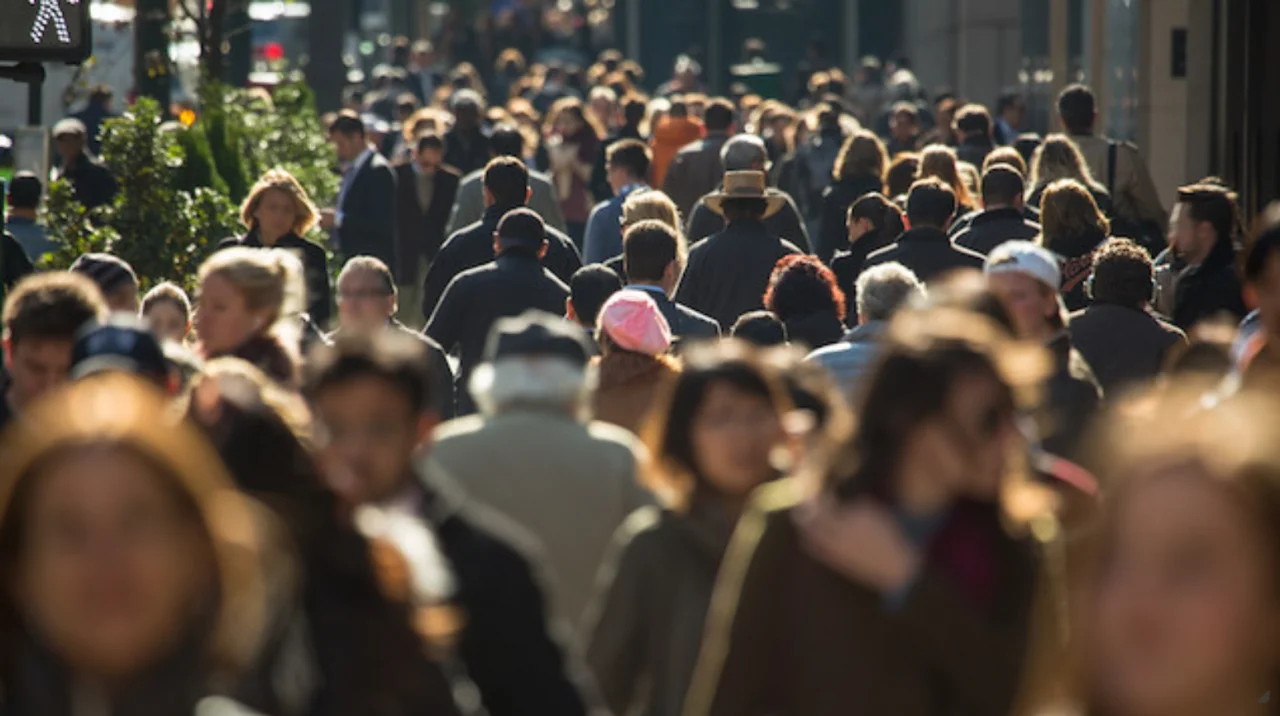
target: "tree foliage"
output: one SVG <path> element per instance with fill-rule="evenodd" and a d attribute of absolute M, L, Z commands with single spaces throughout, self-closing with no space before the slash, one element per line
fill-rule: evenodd
<path fill-rule="evenodd" d="M 90 212 L 75 201 L 70 186 L 61 181 L 52 184 L 45 210 L 45 226 L 62 247 L 43 261 L 49 268 L 66 268 L 84 251 L 108 251 L 131 263 L 146 286 L 166 279 L 190 286 L 201 262 L 214 250 L 219 239 L 241 232 L 236 205 L 245 197 L 255 178 L 276 165 L 292 171 L 317 204 L 327 204 L 337 196 L 338 179 L 332 170 L 332 157 L 308 90 L 302 85 L 282 85 L 270 101 L 257 95 L 211 83 L 204 89 L 204 113 L 192 128 L 165 121 L 158 104 L 147 98 L 140 99 L 126 115 L 104 123 L 101 158 L 118 180 L 120 190 L 112 203 Z"/>

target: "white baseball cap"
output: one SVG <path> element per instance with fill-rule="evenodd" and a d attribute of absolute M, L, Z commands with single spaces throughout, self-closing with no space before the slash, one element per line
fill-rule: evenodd
<path fill-rule="evenodd" d="M 1035 279 L 1057 291 L 1061 289 L 1061 270 L 1058 258 L 1050 251 L 1030 241 L 1009 241 L 998 246 L 988 255 L 983 271 L 987 275 L 1006 273 L 1019 273 Z"/>

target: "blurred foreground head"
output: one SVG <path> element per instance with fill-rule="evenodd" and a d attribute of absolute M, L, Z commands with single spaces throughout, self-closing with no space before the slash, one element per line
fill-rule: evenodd
<path fill-rule="evenodd" d="M 1038 628 L 1028 679 L 1034 713 L 1060 703 L 1089 714 L 1131 714 L 1223 712 L 1236 708 L 1260 714 L 1275 714 L 1280 685 L 1280 495 L 1280 419 L 1272 396 L 1246 392 L 1221 401 L 1207 401 L 1199 391 L 1153 391 L 1120 404 L 1097 429 L 1094 460 L 1106 495 L 1087 566 L 1068 587 L 1078 596 L 1069 612 L 1055 599 Z"/>
<path fill-rule="evenodd" d="M 0 683 L 15 713 L 56 713 L 69 688 L 68 673 L 97 682 L 134 684 L 149 691 L 128 696 L 168 706 L 173 713 L 191 712 L 184 698 L 203 693 L 210 678 L 236 673 L 255 652 L 266 614 L 259 546 L 262 542 L 257 515 L 236 490 L 210 445 L 170 409 L 162 392 L 140 378 L 112 372 L 71 384 L 33 403 L 5 435 L 0 451 L 0 577 L 5 581 L 0 603 Z"/>

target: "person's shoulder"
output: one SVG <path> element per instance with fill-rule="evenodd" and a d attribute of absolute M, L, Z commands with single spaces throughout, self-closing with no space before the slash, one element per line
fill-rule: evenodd
<path fill-rule="evenodd" d="M 718 328 L 719 325 L 717 321 L 703 313 L 679 303 L 671 302 L 677 312 L 684 317 L 699 323 L 715 326 Z"/>
<path fill-rule="evenodd" d="M 869 253 L 865 260 L 864 265 L 868 267 L 874 264 L 891 261 L 899 255 L 901 248 L 899 244 L 895 242 Z"/>
<path fill-rule="evenodd" d="M 482 416 L 477 414 L 450 420 L 441 424 L 433 431 L 432 438 L 433 450 L 442 450 L 447 451 L 470 438 L 479 435 L 483 430 L 486 421 Z M 442 454 L 436 457 L 444 457 Z"/>
<path fill-rule="evenodd" d="M 440 176 L 444 178 L 448 181 L 455 181 L 460 182 L 462 178 L 462 174 L 457 168 L 450 165 L 442 165 L 437 170 Z"/>
<path fill-rule="evenodd" d="M 323 257 L 327 257 L 324 248 L 317 243 L 303 236 L 291 233 L 284 238 L 288 245 L 284 248 L 295 248 L 301 250 L 308 258 Z"/>
<path fill-rule="evenodd" d="M 797 245 L 785 239 L 779 238 L 778 240 L 785 253 L 790 254 L 801 254 L 806 253 L 800 249 Z"/>
<path fill-rule="evenodd" d="M 980 253 L 956 242 L 951 244 L 951 249 L 967 263 L 977 266 L 982 266 L 987 258 Z"/>
<path fill-rule="evenodd" d="M 460 184 L 460 188 L 469 188 L 473 186 L 478 187 L 482 185 L 484 169 L 476 169 L 461 177 Z M 534 173 L 531 169 L 530 176 L 532 177 Z"/>
<path fill-rule="evenodd" d="M 853 350 L 853 346 L 845 341 L 837 341 L 837 342 L 813 351 L 805 357 L 805 361 L 810 362 L 826 363 L 829 360 L 847 353 Z"/>
<path fill-rule="evenodd" d="M 606 442 L 628 450 L 633 450 L 638 443 L 635 435 L 622 427 L 602 421 L 593 420 L 586 424 L 587 431 L 591 437 L 602 442 Z"/>
<path fill-rule="evenodd" d="M 220 250 L 234 247 L 243 246 L 245 243 L 245 236 L 229 236 L 219 241 L 216 245 L 216 250 Z"/>

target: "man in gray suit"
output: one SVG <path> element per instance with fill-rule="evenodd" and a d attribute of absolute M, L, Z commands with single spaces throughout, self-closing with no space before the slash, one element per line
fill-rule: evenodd
<path fill-rule="evenodd" d="M 485 211 L 482 169 L 468 174 L 459 187 L 451 215 L 445 231 L 446 237 L 461 229 L 481 220 Z M 565 231 L 565 222 L 550 179 L 545 174 L 529 170 L 529 181 L 531 193 L 528 207 L 539 214 L 547 225 L 561 231 Z M 499 125 L 492 133 L 489 139 L 491 155 L 495 158 L 505 156 L 523 158 L 523 137 L 513 125 Z"/>

